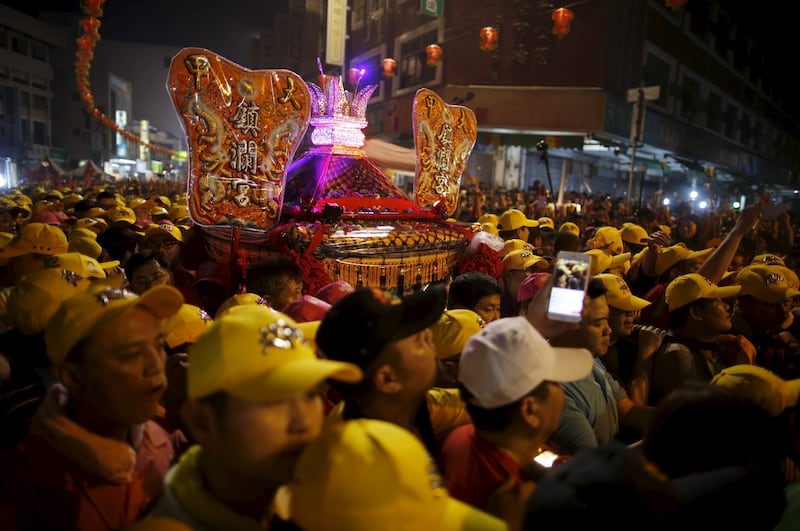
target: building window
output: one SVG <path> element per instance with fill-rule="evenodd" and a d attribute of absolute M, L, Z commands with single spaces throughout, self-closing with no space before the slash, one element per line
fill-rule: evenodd
<path fill-rule="evenodd" d="M 685 74 L 680 85 L 678 96 L 679 104 L 679 116 L 684 119 L 690 122 L 694 122 L 701 111 L 701 107 L 700 97 L 701 91 L 700 83 L 697 79 Z"/>
<path fill-rule="evenodd" d="M 31 76 L 31 86 L 38 89 L 47 90 L 48 86 L 46 79 L 39 76 Z"/>
<path fill-rule="evenodd" d="M 30 141 L 30 128 L 29 121 L 24 118 L 20 120 L 20 130 L 22 139 L 26 142 Z"/>
<path fill-rule="evenodd" d="M 705 108 L 706 120 L 706 125 L 707 129 L 717 132 L 721 132 L 722 112 L 722 101 L 721 96 L 717 93 L 709 90 L 706 100 Z"/>
<path fill-rule="evenodd" d="M 44 43 L 36 42 L 31 42 L 31 57 L 35 59 L 40 61 L 47 62 L 48 58 L 48 51 L 47 47 Z"/>
<path fill-rule="evenodd" d="M 33 121 L 33 143 L 41 145 L 47 145 L 46 125 L 45 122 L 37 121 Z"/>
<path fill-rule="evenodd" d="M 12 51 L 24 55 L 28 56 L 28 40 L 24 37 L 20 35 L 11 35 L 11 47 Z"/>
<path fill-rule="evenodd" d="M 739 133 L 739 140 L 742 145 L 749 147 L 752 141 L 752 117 L 743 114 L 740 122 Z"/>
<path fill-rule="evenodd" d="M 400 95 L 409 93 L 423 86 L 428 86 L 441 83 L 441 64 L 435 67 L 427 66 L 425 48 L 430 44 L 434 44 L 442 41 L 443 25 L 443 17 L 400 36 L 396 41 L 394 56 L 398 63 L 395 81 L 395 94 Z"/>
<path fill-rule="evenodd" d="M 20 106 L 22 109 L 26 109 L 26 110 L 30 108 L 30 95 L 28 92 L 24 91 L 20 91 L 19 96 L 20 102 Z"/>
<path fill-rule="evenodd" d="M 385 99 L 384 92 L 385 86 L 382 67 L 382 60 L 386 55 L 386 46 L 382 45 L 353 58 L 350 63 L 350 67 L 362 68 L 366 71 L 359 85 L 361 87 L 374 84 L 378 86 L 371 98 L 370 103 L 379 102 Z"/>
<path fill-rule="evenodd" d="M 378 106 L 368 107 L 366 114 L 366 117 L 368 124 L 365 134 L 372 135 L 380 135 L 383 131 L 384 125 L 385 111 L 382 104 Z"/>
<path fill-rule="evenodd" d="M 351 15 L 351 30 L 358 30 L 364 27 L 366 8 L 366 0 L 353 0 L 352 4 Z"/>
<path fill-rule="evenodd" d="M 4 27 L 0 27 L 0 48 L 8 48 L 8 32 L 6 28 Z"/>
<path fill-rule="evenodd" d="M 737 140 L 737 125 L 738 107 L 731 103 L 728 103 L 723 117 L 724 125 L 724 129 L 723 133 L 725 137 L 733 140 Z"/>
<path fill-rule="evenodd" d="M 9 79 L 9 67 L 5 66 L 0 66 L 0 79 Z"/>
<path fill-rule="evenodd" d="M 29 75 L 27 72 L 15 69 L 12 72 L 12 80 L 17 83 L 28 85 L 29 83 Z"/>
<path fill-rule="evenodd" d="M 647 51 L 646 61 L 642 70 L 642 79 L 644 86 L 660 86 L 659 98 L 652 103 L 664 109 L 668 109 L 668 104 L 672 83 L 675 61 L 662 52 L 652 49 Z"/>
<path fill-rule="evenodd" d="M 727 62 L 729 61 L 729 52 L 731 48 L 731 26 L 730 21 L 727 16 L 719 13 L 717 17 L 716 23 L 712 26 L 714 30 L 713 38 L 714 46 L 713 45 L 714 50 L 721 58 Z"/>
<path fill-rule="evenodd" d="M 35 94 L 33 96 L 33 109 L 41 111 L 47 111 L 47 98 L 41 95 Z"/>
<path fill-rule="evenodd" d="M 754 150 L 759 154 L 763 148 L 763 140 L 764 128 L 763 124 L 760 120 L 756 120 L 753 128 L 752 141 L 752 146 Z"/>

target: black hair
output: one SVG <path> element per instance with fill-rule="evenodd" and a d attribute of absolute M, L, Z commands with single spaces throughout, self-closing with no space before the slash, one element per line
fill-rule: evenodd
<path fill-rule="evenodd" d="M 470 271 L 461 274 L 455 277 L 449 287 L 447 309 L 473 309 L 479 300 L 487 296 L 496 295 L 502 295 L 502 289 L 497 281 L 492 277 L 486 273 L 475 271 Z"/>
<path fill-rule="evenodd" d="M 130 281 L 132 281 L 135 270 L 147 263 L 151 261 L 156 261 L 161 268 L 168 272 L 170 271 L 170 265 L 168 260 L 160 251 L 152 249 L 145 249 L 136 252 L 129 258 L 124 267 L 125 276 Z"/>
<path fill-rule="evenodd" d="M 587 294 L 590 299 L 595 299 L 607 293 L 606 287 L 603 281 L 598 278 L 594 277 L 589 280 L 587 288 Z"/>
<path fill-rule="evenodd" d="M 253 293 L 272 299 L 276 297 L 283 288 L 287 279 L 303 283 L 303 272 L 299 265 L 287 256 L 283 255 L 271 257 L 248 268 L 246 274 L 246 288 L 248 293 Z"/>
<path fill-rule="evenodd" d="M 125 258 L 125 254 L 129 252 L 135 252 L 139 242 L 139 236 L 132 230 L 126 227 L 112 226 L 97 235 L 97 241 L 109 254 L 112 259 L 121 261 Z"/>
<path fill-rule="evenodd" d="M 577 252 L 581 251 L 583 247 L 583 243 L 579 236 L 567 231 L 561 231 L 555 236 L 553 244 L 553 256 L 557 256 L 558 252 L 564 250 L 564 251 Z"/>

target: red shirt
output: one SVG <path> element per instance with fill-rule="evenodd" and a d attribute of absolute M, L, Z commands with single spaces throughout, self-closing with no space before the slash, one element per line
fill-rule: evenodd
<path fill-rule="evenodd" d="M 440 460 L 445 484 L 451 496 L 459 500 L 482 510 L 486 510 L 491 495 L 512 476 L 517 484 L 523 483 L 519 463 L 510 455 L 476 433 L 474 425 L 468 424 L 453 430 L 446 439 L 440 452 Z"/>
<path fill-rule="evenodd" d="M 98 476 L 79 465 L 39 435 L 31 433 L 15 448 L 3 455 L 0 465 L 0 529 L 48 529 L 101 531 L 119 529 L 131 524 L 142 517 L 161 494 L 163 478 L 175 452 L 170 436 L 153 422 L 148 422 L 136 455 L 135 467 L 128 482 L 116 483 Z"/>

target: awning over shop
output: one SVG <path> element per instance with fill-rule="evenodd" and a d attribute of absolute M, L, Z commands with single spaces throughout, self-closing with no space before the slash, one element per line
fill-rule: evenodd
<path fill-rule="evenodd" d="M 530 134 L 519 133 L 517 134 L 511 134 L 488 132 L 478 132 L 477 144 L 503 145 L 520 146 L 528 148 L 535 148 L 540 141 L 545 140 L 550 148 L 576 149 L 582 150 L 584 142 L 584 135 L 552 135 Z"/>
<path fill-rule="evenodd" d="M 366 154 L 375 164 L 384 169 L 392 169 L 409 172 L 416 172 L 416 154 L 415 150 L 401 146 L 376 138 L 365 140 L 364 150 Z"/>

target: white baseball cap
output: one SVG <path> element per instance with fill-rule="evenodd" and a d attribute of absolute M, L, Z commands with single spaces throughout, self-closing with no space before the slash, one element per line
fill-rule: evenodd
<path fill-rule="evenodd" d="M 490 323 L 468 340 L 462 352 L 459 365 L 459 380 L 473 397 L 469 401 L 487 410 L 515 402 L 544 382 L 569 382 L 578 380 L 588 375 L 592 371 L 593 357 L 587 349 L 552 347 L 524 316 L 503 318 Z"/>

